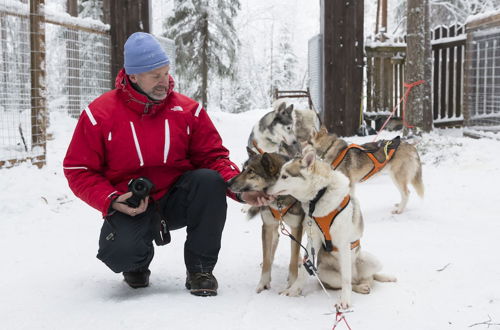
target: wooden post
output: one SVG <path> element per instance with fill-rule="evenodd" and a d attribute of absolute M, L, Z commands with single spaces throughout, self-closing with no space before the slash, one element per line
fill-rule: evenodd
<path fill-rule="evenodd" d="M 363 28 L 364 0 L 341 0 L 335 1 L 321 0 L 321 32 L 324 38 L 324 103 L 323 122 L 329 131 L 342 136 L 351 136 L 355 134 L 359 126 L 359 118 L 361 102 L 363 70 Z"/>
<path fill-rule="evenodd" d="M 406 83 L 412 83 L 423 79 L 425 83 L 412 88 L 407 101 L 406 108 L 406 119 L 409 125 L 416 127 L 416 133 L 420 130 L 427 132 L 432 131 L 432 121 L 431 92 L 430 88 L 431 84 L 432 56 L 430 37 L 429 20 L 429 0 L 408 0 L 407 39 L 407 49 L 412 50 L 407 52 L 405 66 L 405 75 Z M 408 129 L 404 129 L 405 136 L 410 133 Z"/>
<path fill-rule="evenodd" d="M 30 51 L 31 65 L 30 71 L 31 77 L 31 118 L 32 122 L 31 126 L 32 144 L 31 148 L 34 156 L 31 162 L 41 168 L 46 164 L 46 128 L 48 116 L 47 112 L 45 94 L 45 29 L 44 18 L 42 8 L 44 5 L 45 0 L 30 0 L 30 43 L 31 53 Z"/>
<path fill-rule="evenodd" d="M 79 34 L 78 30 L 69 29 L 65 29 L 66 48 L 66 52 L 68 72 L 68 113 L 72 116 L 76 118 L 80 115 L 81 110 L 80 99 L 80 73 L 79 69 L 80 65 L 79 60 L 80 57 L 78 48 Z M 67 0 L 67 11 L 71 16 L 76 17 L 78 16 L 78 0 Z"/>
<path fill-rule="evenodd" d="M 144 32 L 150 32 L 150 0 L 109 0 L 109 12 L 111 40 L 111 62 L 112 88 L 114 88 L 114 78 L 123 67 L 124 62 L 123 51 L 125 42 L 132 33 L 141 31 Z M 107 9 L 103 10 L 106 14 Z M 108 1 L 103 4 L 107 5 Z"/>
<path fill-rule="evenodd" d="M 387 13 L 388 7 L 388 0 L 380 0 L 382 1 L 381 8 L 381 15 L 382 13 L 381 22 L 381 31 L 386 34 L 388 25 L 387 23 L 388 11 Z"/>

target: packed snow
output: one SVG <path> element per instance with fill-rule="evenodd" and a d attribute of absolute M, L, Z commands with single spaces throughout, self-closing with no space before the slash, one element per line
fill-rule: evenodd
<path fill-rule="evenodd" d="M 52 113 L 46 166 L 41 169 L 25 164 L 0 171 L 2 187 L 0 210 L 0 247 L 3 263 L 0 279 L 0 329 L 328 329 L 332 329 L 335 315 L 330 312 L 340 292 L 330 291 L 331 301 L 314 278 L 309 278 L 302 297 L 288 297 L 278 295 L 286 286 L 290 241 L 282 235 L 274 263 L 272 288 L 259 294 L 255 293 L 260 274 L 261 252 L 261 221 L 259 216 L 247 221 L 240 204 L 229 199 L 227 220 L 218 264 L 214 272 L 219 282 L 219 296 L 206 298 L 193 296 L 184 288 L 185 272 L 183 257 L 184 230 L 173 231 L 171 244 L 157 248 L 151 268 L 151 286 L 144 289 L 131 289 L 123 282 L 121 274 L 115 274 L 96 258 L 98 239 L 101 224 L 100 213 L 76 198 L 69 189 L 62 170 L 62 161 L 76 121 L 60 113 Z M 353 310 L 345 315 L 351 329 L 440 329 L 500 329 L 500 264 L 498 254 L 500 247 L 500 194 L 500 141 L 493 139 L 468 139 L 458 130 L 436 130 L 424 135 L 417 145 L 423 162 L 423 174 L 426 191 L 424 201 L 412 193 L 406 212 L 397 216 L 390 212 L 400 196 L 386 173 L 356 187 L 366 225 L 361 247 L 377 256 L 384 265 L 383 272 L 398 277 L 397 283 L 376 283 L 369 295 L 353 294 Z M 246 158 L 245 146 L 251 127 L 268 109 L 261 109 L 239 114 L 209 112 L 236 164 L 241 164 Z M 371 137 L 348 137 L 349 142 L 369 142 Z M 399 132 L 384 132 L 380 138 L 392 138 Z M 342 322 L 336 329 L 348 329 Z"/>

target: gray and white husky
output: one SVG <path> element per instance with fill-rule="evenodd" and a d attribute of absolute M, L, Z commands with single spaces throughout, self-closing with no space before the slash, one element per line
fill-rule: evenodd
<path fill-rule="evenodd" d="M 318 270 L 318 275 L 321 281 L 330 288 L 341 289 L 340 302 L 336 305 L 340 308 L 347 308 L 351 306 L 351 291 L 368 294 L 374 280 L 384 282 L 397 281 L 394 277 L 383 275 L 378 273 L 382 267 L 378 260 L 373 256 L 362 251 L 359 242 L 363 233 L 363 219 L 357 199 L 353 195 L 348 199 L 350 189 L 349 180 L 345 175 L 338 171 L 332 171 L 330 164 L 318 159 L 314 148 L 306 147 L 304 151 L 304 156 L 290 160 L 282 166 L 278 180 L 266 190 L 269 194 L 280 195 L 291 195 L 300 201 L 305 212 L 304 229 L 308 237 L 307 249 L 309 256 L 313 256 L 313 251 L 320 251 Z M 290 296 L 300 295 L 307 277 L 307 269 L 301 264 L 297 280 L 283 293 Z M 330 238 L 329 242 L 332 249 L 328 252 L 322 249 L 322 245 L 327 246 L 326 234 L 322 231 L 317 220 L 328 216 L 341 206 L 341 210 L 327 228 Z"/>
<path fill-rule="evenodd" d="M 320 126 L 319 118 L 314 110 L 306 109 L 296 109 L 293 104 L 287 105 L 286 101 L 278 100 L 273 104 L 273 110 L 265 115 L 255 124 L 249 137 L 247 146 L 256 152 L 263 153 L 279 152 L 279 147 L 282 142 L 289 145 L 306 142 L 310 139 L 313 133 L 318 131 Z"/>

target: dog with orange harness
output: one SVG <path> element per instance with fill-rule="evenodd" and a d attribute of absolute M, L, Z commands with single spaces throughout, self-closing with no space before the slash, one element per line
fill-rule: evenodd
<path fill-rule="evenodd" d="M 304 226 L 308 239 L 306 256 L 309 258 L 300 266 L 298 278 L 284 293 L 290 296 L 300 295 L 308 274 L 315 275 L 329 288 L 341 289 L 341 295 L 337 307 L 343 309 L 351 307 L 351 291 L 366 294 L 370 292 L 374 280 L 382 282 L 390 282 L 397 281 L 394 277 L 378 273 L 382 267 L 375 257 L 361 250 L 360 241 L 364 230 L 362 214 L 357 199 L 350 194 L 349 179 L 339 171 L 332 171 L 330 164 L 317 158 L 315 149 L 308 147 L 304 150 L 304 156 L 292 159 L 284 164 L 281 168 L 278 180 L 266 190 L 269 194 L 278 195 L 291 195 L 301 203 L 305 213 Z"/>
<path fill-rule="evenodd" d="M 349 178 L 350 182 L 350 194 L 354 194 L 356 183 L 365 181 L 382 170 L 387 169 L 394 183 L 400 192 L 401 200 L 392 212 L 398 214 L 403 212 L 407 204 L 410 192 L 408 188 L 409 183 L 411 183 L 419 196 L 423 199 L 424 191 L 424 187 L 422 179 L 422 166 L 418 152 L 414 146 L 402 140 L 398 137 L 392 140 L 381 140 L 377 142 L 367 143 L 362 145 L 350 144 L 336 135 L 328 132 L 323 126 L 319 132 L 313 134 L 309 142 L 316 151 L 318 156 L 322 159 L 331 164 L 332 168 L 341 172 Z"/>
<path fill-rule="evenodd" d="M 262 220 L 262 249 L 263 255 L 261 277 L 256 289 L 257 293 L 271 288 L 271 273 L 274 257 L 279 239 L 279 229 L 285 223 L 290 229 L 290 233 L 296 241 L 291 241 L 290 250 L 290 258 L 287 289 L 291 286 L 297 278 L 300 256 L 300 244 L 303 233 L 302 224 L 304 217 L 304 213 L 300 203 L 291 196 L 279 196 L 267 206 L 262 206 L 256 211 L 255 209 L 253 215 L 260 212 Z M 264 191 L 277 180 L 281 166 L 284 163 L 289 159 L 285 156 L 277 153 L 256 153 L 252 149 L 246 148 L 250 158 L 243 165 L 242 172 L 228 182 L 229 189 L 234 192 L 253 191 Z"/>

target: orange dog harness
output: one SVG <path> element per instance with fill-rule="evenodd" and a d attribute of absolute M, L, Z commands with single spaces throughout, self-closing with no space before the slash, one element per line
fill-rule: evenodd
<path fill-rule="evenodd" d="M 386 142 L 384 147 L 386 158 L 381 162 L 375 157 L 374 152 L 376 151 L 371 151 L 362 146 L 355 144 L 351 144 L 346 147 L 336 158 L 331 165 L 335 170 L 339 166 L 344 159 L 348 152 L 352 149 L 358 149 L 366 153 L 368 157 L 372 160 L 373 164 L 373 169 L 360 180 L 361 182 L 365 181 L 385 167 L 386 164 L 390 161 L 393 156 L 399 145 L 399 137 Z"/>
<path fill-rule="evenodd" d="M 330 228 L 338 215 L 346 208 L 350 201 L 350 195 L 347 195 L 342 201 L 338 207 L 334 209 L 328 214 L 322 217 L 318 217 L 310 216 L 315 222 L 321 231 L 325 239 L 325 250 L 329 252 L 334 251 L 338 251 L 338 249 L 332 245 L 332 238 L 330 232 Z M 351 243 L 351 250 L 360 245 L 360 241 L 358 240 Z"/>

